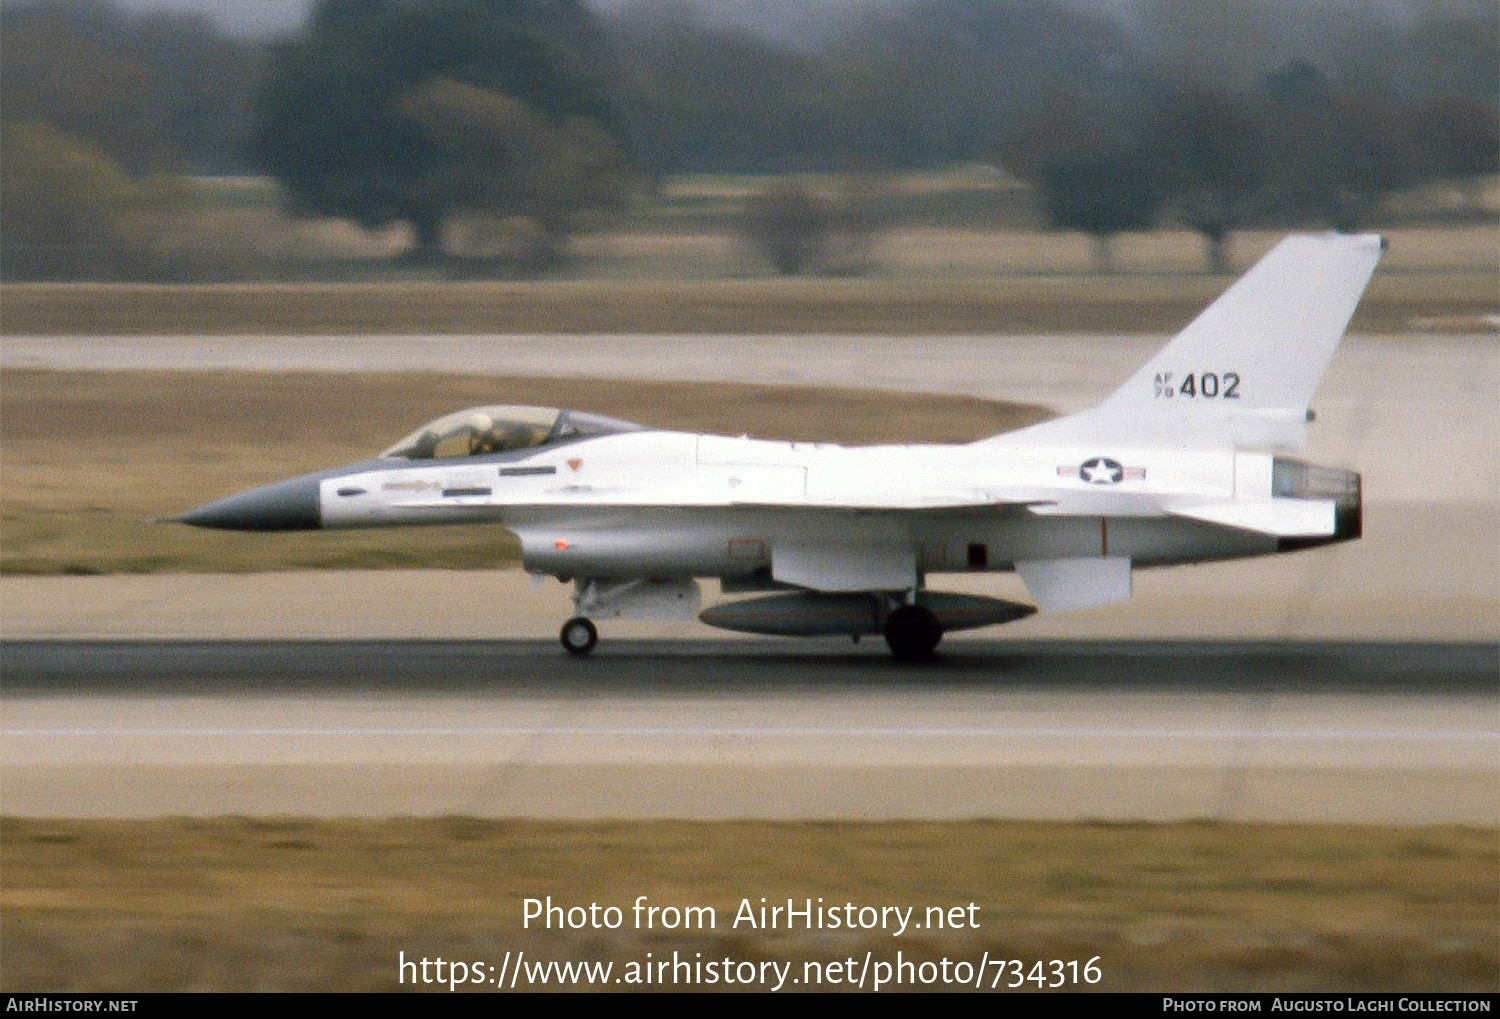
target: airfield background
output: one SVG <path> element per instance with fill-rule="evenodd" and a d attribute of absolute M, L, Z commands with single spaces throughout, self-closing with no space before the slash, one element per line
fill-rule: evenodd
<path fill-rule="evenodd" d="M 1500 96 L 1496 6 L 1468 0 L 956 0 L 719 2 L 6 0 L 0 3 L 0 821 L 0 990 L 399 989 L 403 956 L 634 963 L 673 952 L 820 965 L 842 958 L 1100 963 L 1103 989 L 1495 990 L 1499 987 L 1500 359 Z M 873 649 L 707 639 L 696 629 L 644 629 L 578 676 L 552 644 L 563 590 L 530 590 L 509 537 L 480 528 L 276 539 L 189 533 L 147 522 L 264 480 L 373 453 L 419 422 L 465 405 L 506 401 L 580 407 L 675 428 L 845 441 L 962 441 L 1088 405 L 1288 230 L 1385 233 L 1393 242 L 1316 402 L 1321 456 L 1365 472 L 1366 538 L 1340 551 L 1144 577 L 1129 608 L 1028 622 L 963 645 L 933 668 L 894 672 Z M 900 940 L 882 932 L 540 930 L 523 925 L 525 898 L 734 908 L 746 896 L 911 907 L 977 905 L 981 926 Z"/>

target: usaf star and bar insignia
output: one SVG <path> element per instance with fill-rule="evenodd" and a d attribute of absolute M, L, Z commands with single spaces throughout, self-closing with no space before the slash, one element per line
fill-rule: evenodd
<path fill-rule="evenodd" d="M 1146 478 L 1146 469 L 1142 467 L 1125 467 L 1117 460 L 1102 456 L 1096 456 L 1076 465 L 1058 465 L 1057 472 L 1058 477 L 1070 477 L 1075 476 L 1087 483 L 1099 485 L 1116 484 L 1125 480 L 1138 480 Z"/>

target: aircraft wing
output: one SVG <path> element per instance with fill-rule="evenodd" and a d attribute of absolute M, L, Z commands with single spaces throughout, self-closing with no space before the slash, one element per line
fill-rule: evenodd
<path fill-rule="evenodd" d="M 802 519 L 804 536 L 775 541 L 771 547 L 771 575 L 779 582 L 822 592 L 897 590 L 910 586 L 917 574 L 916 551 L 901 538 L 911 517 L 933 514 L 962 515 L 1020 513 L 1049 500 L 1022 497 L 1036 493 L 985 493 L 973 491 L 905 491 L 898 493 L 840 493 L 821 498 L 789 492 L 783 497 L 762 491 L 741 499 L 720 491 L 645 491 L 635 486 L 613 490 L 571 486 L 515 502 L 489 497 L 425 498 L 400 503 L 403 508 L 430 509 L 436 517 L 445 510 L 495 518 L 516 530 L 526 547 L 528 533 L 545 532 L 535 543 L 537 556 L 567 555 L 564 545 L 552 550 L 558 527 L 577 526 L 617 518 L 622 511 L 640 513 L 645 518 L 687 511 L 745 511 Z M 613 540 L 628 546 L 634 539 L 616 535 Z M 840 535 L 835 543 L 822 536 Z"/>

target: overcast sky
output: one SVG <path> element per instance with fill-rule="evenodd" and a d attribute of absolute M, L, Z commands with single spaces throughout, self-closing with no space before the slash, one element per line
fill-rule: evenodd
<path fill-rule="evenodd" d="M 200 11 L 209 14 L 225 28 L 238 34 L 257 35 L 276 34 L 295 27 L 300 23 L 312 0 L 116 0 L 124 7 L 135 10 L 168 8 L 176 10 Z M 703 5 L 718 10 L 723 21 L 739 21 L 735 14 L 749 14 L 756 8 L 791 6 L 796 0 L 700 0 Z M 1413 3 L 1441 4 L 1441 0 L 1323 0 L 1346 6 L 1373 6 L 1394 13 L 1408 10 Z M 1129 8 L 1134 0 L 1066 0 L 1074 5 L 1098 9 Z M 591 6 L 602 9 L 619 8 L 631 0 L 584 0 Z M 808 6 L 841 5 L 847 0 L 804 0 Z"/>
<path fill-rule="evenodd" d="M 122 7 L 132 10 L 166 9 L 203 12 L 211 16 L 225 28 L 238 34 L 255 35 L 275 34 L 297 27 L 314 0 L 115 0 Z M 584 0 L 591 6 L 605 10 L 621 7 L 630 0 Z M 708 0 L 709 6 L 740 4 L 751 6 L 765 0 Z M 816 5 L 821 0 L 807 0 Z"/>
<path fill-rule="evenodd" d="M 123 8 L 134 10 L 167 9 L 183 11 L 200 11 L 206 13 L 226 29 L 238 34 L 253 35 L 276 34 L 299 24 L 312 0 L 116 0 Z"/>

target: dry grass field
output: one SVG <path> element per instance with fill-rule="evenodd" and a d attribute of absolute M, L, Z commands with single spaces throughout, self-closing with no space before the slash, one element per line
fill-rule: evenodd
<path fill-rule="evenodd" d="M 1493 829 L 1186 824 L 615 822 L 577 824 L 449 818 L 354 821 L 217 819 L 128 821 L 6 820 L 0 823 L 0 991 L 396 990 L 398 954 L 500 963 L 506 951 L 524 951 L 531 960 L 645 960 L 645 953 L 794 962 L 862 958 L 953 959 L 1087 960 L 1097 955 L 1104 990 L 1496 991 L 1500 986 L 1500 861 Z M 741 897 L 772 900 L 823 898 L 826 904 L 941 906 L 978 904 L 979 930 L 932 932 L 765 931 L 729 928 Z M 522 898 L 549 896 L 562 905 L 619 905 L 628 917 L 619 931 L 522 929 Z M 717 927 L 692 933 L 632 929 L 628 908 L 640 894 L 656 905 L 715 907 Z"/>
<path fill-rule="evenodd" d="M 641 231 L 586 236 L 577 242 L 579 260 L 559 278 L 535 281 L 447 281 L 400 275 L 378 282 L 205 284 L 201 285 L 11 284 L 0 286 L 0 333 L 14 335 L 393 333 L 783 333 L 984 334 L 1171 332 L 1181 327 L 1231 281 L 1201 272 L 1201 244 L 1190 233 L 1162 232 L 1122 237 L 1117 245 L 1118 274 L 1092 276 L 1089 240 L 1077 234 L 908 227 L 888 234 L 878 245 L 873 273 L 861 279 L 774 278 L 726 234 Z M 1401 333 L 1428 319 L 1468 320 L 1500 312 L 1500 231 L 1486 226 L 1400 230 L 1351 327 L 1358 333 Z M 1245 231 L 1232 244 L 1235 263 L 1246 268 L 1281 235 Z"/>
<path fill-rule="evenodd" d="M 105 284 L 11 284 L 0 286 L 0 332 L 9 335 L 476 333 L 981 334 L 1093 333 L 1161 333 L 1176 331 L 1229 285 L 1229 278 L 1203 275 L 1148 275 L 1101 277 L 1076 275 L 982 280 L 799 279 L 660 283 L 620 281 L 151 285 Z M 1493 270 L 1455 270 L 1450 272 L 1378 276 L 1361 304 L 1350 329 L 1363 333 L 1402 333 L 1423 319 L 1469 319 L 1495 313 L 1500 301 Z"/>
<path fill-rule="evenodd" d="M 228 534 L 154 522 L 215 498 L 291 475 L 368 458 L 426 420 L 465 406 L 512 402 L 585 409 L 661 427 L 775 438 L 810 438 L 859 443 L 890 441 L 965 441 L 999 432 L 1047 417 L 1045 409 L 959 397 L 769 386 L 383 374 L 360 375 L 155 372 L 61 372 L 5 371 L 0 390 L 0 480 L 0 573 L 62 573 L 253 570 L 322 566 L 491 567 L 515 558 L 514 541 L 499 527 L 443 527 L 302 534 Z"/>

